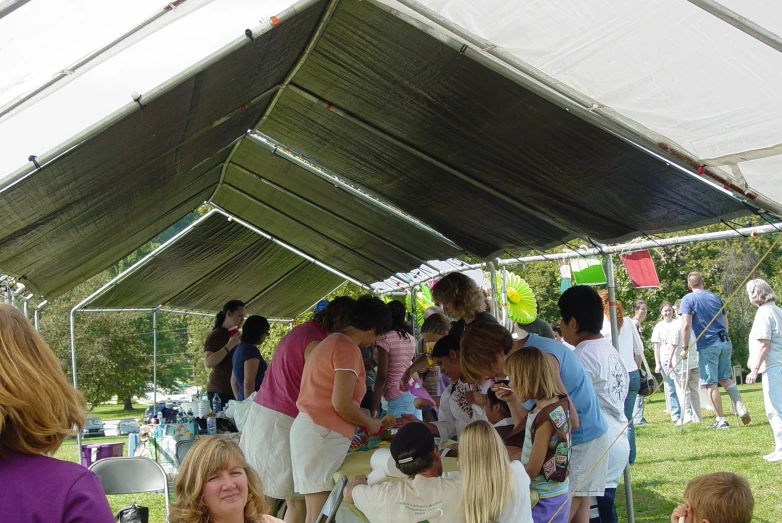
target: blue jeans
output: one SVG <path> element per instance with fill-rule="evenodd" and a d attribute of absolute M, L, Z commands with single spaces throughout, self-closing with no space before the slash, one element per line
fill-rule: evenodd
<path fill-rule="evenodd" d="M 414 407 L 414 401 L 415 397 L 411 392 L 406 392 L 401 395 L 388 401 L 388 412 L 392 413 L 395 418 L 400 418 L 402 414 L 411 414 L 420 420 L 422 419 L 422 412 Z"/>
<path fill-rule="evenodd" d="M 629 463 L 634 463 L 636 456 L 636 452 L 635 433 L 633 420 L 633 416 L 639 389 L 640 389 L 640 374 L 638 370 L 629 372 L 629 385 L 628 394 L 625 400 L 624 409 L 626 417 L 630 423 L 627 430 L 627 435 L 630 447 Z"/>
<path fill-rule="evenodd" d="M 664 385 L 665 396 L 669 398 L 670 408 L 670 415 L 672 420 L 675 420 L 681 417 L 681 410 L 680 405 L 676 391 L 674 382 L 670 374 L 663 369 Z"/>
<path fill-rule="evenodd" d="M 779 365 L 766 369 L 762 376 L 762 385 L 764 396 L 765 411 L 770 423 L 774 437 L 776 451 L 782 452 L 782 365 Z"/>

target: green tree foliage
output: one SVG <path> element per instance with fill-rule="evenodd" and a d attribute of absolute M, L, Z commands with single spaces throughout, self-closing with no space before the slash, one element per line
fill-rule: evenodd
<path fill-rule="evenodd" d="M 760 236 L 656 248 L 650 250 L 661 285 L 656 288 L 634 288 L 618 254 L 613 256 L 615 269 L 617 297 L 629 315 L 635 300 L 644 299 L 648 304 L 649 312 L 643 331 L 648 358 L 653 358 L 650 339 L 652 328 L 661 318 L 660 309 L 663 301 L 675 302 L 689 292 L 686 281 L 689 272 L 698 271 L 703 275 L 707 288 L 728 302 L 727 309 L 733 350 L 733 364 L 746 366 L 748 351 L 748 335 L 757 309 L 750 304 L 742 287 L 729 302 L 730 296 L 772 245 L 776 235 Z M 559 294 L 559 267 L 557 262 L 540 262 L 511 268 L 527 281 L 535 293 L 540 305 L 540 316 L 549 321 L 559 320 L 557 301 Z M 751 277 L 766 279 L 774 289 L 782 291 L 782 247 L 776 246 Z M 687 235 L 725 230 L 724 224 L 687 231 Z"/>

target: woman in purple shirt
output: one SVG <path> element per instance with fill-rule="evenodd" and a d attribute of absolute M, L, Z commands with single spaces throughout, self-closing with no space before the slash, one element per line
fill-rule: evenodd
<path fill-rule="evenodd" d="M 99 480 L 93 473 L 79 464 L 58 460 L 48 456 L 56 452 L 66 437 L 73 434 L 74 430 L 81 431 L 85 421 L 86 410 L 84 397 L 69 384 L 56 357 L 20 311 L 10 305 L 0 304 L 0 519 L 5 523 L 113 523 L 114 519 Z"/>

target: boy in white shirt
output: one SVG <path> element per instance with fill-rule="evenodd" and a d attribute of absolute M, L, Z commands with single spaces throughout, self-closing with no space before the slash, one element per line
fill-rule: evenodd
<path fill-rule="evenodd" d="M 386 482 L 371 486 L 366 484 L 366 476 L 358 476 L 348 483 L 344 490 L 344 498 L 361 510 L 371 523 L 417 523 L 423 521 L 447 523 L 460 523 L 466 521 L 461 502 L 461 478 L 449 479 L 442 477 L 443 469 L 439 451 L 435 447 L 434 436 L 423 423 L 410 423 L 399 430 L 391 444 L 390 451 L 398 469 L 410 477 L 406 481 Z"/>

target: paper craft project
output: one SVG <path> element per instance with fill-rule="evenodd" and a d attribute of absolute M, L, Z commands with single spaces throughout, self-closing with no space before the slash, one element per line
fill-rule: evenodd
<path fill-rule="evenodd" d="M 660 283 L 654 263 L 648 250 L 645 250 L 621 255 L 622 261 L 635 288 L 640 288 L 659 287 Z"/>
<path fill-rule="evenodd" d="M 601 258 L 596 257 L 579 257 L 571 260 L 570 264 L 575 284 L 595 285 L 607 285 L 607 279 L 603 267 Z"/>

